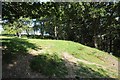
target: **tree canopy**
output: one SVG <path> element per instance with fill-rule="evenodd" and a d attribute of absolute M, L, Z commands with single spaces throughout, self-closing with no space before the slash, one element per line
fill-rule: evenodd
<path fill-rule="evenodd" d="M 41 2 L 36 2 L 32 3 L 28 2 L 3 2 L 2 4 L 2 8 L 3 20 L 7 20 L 7 22 L 3 25 L 4 30 L 10 33 L 19 35 L 22 31 L 26 30 L 26 32 L 29 32 L 29 28 L 28 30 L 29 25 L 25 25 L 24 23 L 26 22 L 30 23 L 32 19 L 36 19 L 35 24 L 38 22 L 41 25 L 34 25 L 34 28 L 32 29 L 36 30 L 40 29 L 40 33 L 42 34 L 42 37 L 45 30 L 47 32 L 56 39 L 60 39 L 69 40 L 82 43 L 82 44 L 97 48 L 108 52 L 112 52 L 114 55 L 119 56 L 120 56 L 120 51 L 118 47 L 120 46 L 119 44 L 120 38 L 120 2 L 117 3 L 113 2 L 79 2 L 75 3 L 71 2 L 60 2 L 62 3 L 54 2 L 45 2 L 47 3 Z"/>

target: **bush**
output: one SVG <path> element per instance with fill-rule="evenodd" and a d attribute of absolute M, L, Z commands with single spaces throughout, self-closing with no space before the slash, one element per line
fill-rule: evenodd
<path fill-rule="evenodd" d="M 30 63 L 30 66 L 32 70 L 37 71 L 43 74 L 44 75 L 51 77 L 55 76 L 58 77 L 62 77 L 63 75 L 63 78 L 66 73 L 67 75 L 67 69 L 65 65 L 65 62 L 55 54 L 52 55 L 46 54 L 42 55 L 40 55 L 33 58 Z"/>

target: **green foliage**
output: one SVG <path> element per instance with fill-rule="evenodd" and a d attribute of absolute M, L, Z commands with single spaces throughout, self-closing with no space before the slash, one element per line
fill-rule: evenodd
<path fill-rule="evenodd" d="M 17 3 L 3 3 L 3 20 L 8 20 L 8 23 L 10 23 L 10 26 L 9 24 L 5 24 L 8 26 L 3 26 L 6 31 L 6 33 L 10 34 L 10 33 L 14 34 L 17 32 L 21 33 L 20 32 L 25 30 L 28 32 L 30 31 L 28 27 L 30 25 L 24 25 L 20 23 L 20 18 L 25 21 L 29 21 L 29 19 L 36 19 L 39 23 L 41 19 L 44 23 L 44 26 L 34 26 L 33 30 L 35 31 L 40 29 L 42 36 L 44 32 L 45 31 L 55 38 L 57 39 L 61 39 L 74 41 L 79 42 L 85 45 L 98 48 L 98 49 L 103 50 L 107 52 L 114 52 L 115 56 L 117 53 L 117 57 L 119 55 L 119 51 L 114 51 L 118 49 L 111 43 L 113 42 L 114 44 L 117 38 L 117 41 L 120 36 L 119 31 L 119 19 L 118 21 L 114 19 L 117 17 L 119 18 L 119 3 L 109 2 L 101 2 L 93 3 L 95 2 L 87 3 L 82 2 L 74 3 L 69 2 L 67 3 L 62 3 L 64 2 L 58 3 L 51 2 L 41 3 L 19 3 L 15 2 Z M 116 49 L 111 49 L 114 48 Z"/>
<path fill-rule="evenodd" d="M 31 69 L 35 71 L 39 72 L 47 76 L 52 77 L 63 77 L 67 74 L 67 70 L 65 66 L 65 62 L 60 58 L 59 58 L 57 54 L 51 54 L 53 55 L 47 54 L 44 54 L 37 56 L 32 59 L 30 65 Z"/>

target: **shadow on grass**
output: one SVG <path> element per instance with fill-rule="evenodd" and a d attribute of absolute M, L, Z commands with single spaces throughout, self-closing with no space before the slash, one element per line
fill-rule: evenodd
<path fill-rule="evenodd" d="M 55 76 L 56 77 L 60 78 L 68 74 L 69 74 L 70 69 L 68 69 L 68 67 L 64 64 L 66 64 L 66 60 L 60 58 L 56 55 L 50 55 L 46 54 L 40 55 L 33 57 L 33 55 L 29 54 L 26 53 L 28 53 L 28 48 L 34 49 L 36 50 L 38 49 L 34 44 L 30 43 L 25 39 L 13 38 L 6 38 L 8 39 L 4 38 L 6 39 L 2 39 L 3 54 L 2 55 L 3 63 L 5 62 L 9 63 L 19 55 L 22 54 L 22 55 L 27 54 L 27 55 L 25 55 L 22 59 L 21 57 L 16 60 L 16 64 L 12 64 L 14 65 L 12 66 L 13 67 L 7 66 L 11 68 L 7 69 L 7 67 L 3 67 L 6 68 L 2 71 L 4 72 L 3 74 L 3 78 L 30 78 L 32 77 L 39 78 L 42 76 L 40 75 L 36 76 L 36 74 L 42 73 L 44 75 L 50 78 L 48 78 L 48 79 Z M 94 70 L 89 67 L 87 67 L 83 65 L 77 65 L 78 68 L 75 70 L 78 72 L 74 75 L 78 75 L 73 78 L 75 78 L 80 80 L 80 78 L 84 78 L 88 80 L 94 80 L 92 79 L 88 79 L 90 78 L 94 78 L 98 77 L 103 78 L 110 78 L 110 76 L 108 75 L 104 75 L 99 72 Z M 71 64 L 68 60 L 67 62 L 71 65 L 68 66 L 71 66 L 76 67 L 72 65 Z M 29 66 L 31 67 L 31 71 L 29 71 Z M 35 75 L 34 73 L 33 75 L 34 71 L 36 71 Z M 30 63 L 30 65 L 28 64 Z M 30 59 L 30 62 L 29 61 Z"/>
<path fill-rule="evenodd" d="M 51 54 L 53 55 L 47 54 L 44 54 L 36 56 L 30 61 L 30 66 L 33 71 L 36 71 L 41 73 L 46 76 L 51 77 L 63 77 L 61 78 L 66 77 L 64 76 L 68 74 L 68 73 L 67 69 L 65 65 L 65 61 L 60 58 L 59 58 L 57 54 Z"/>
<path fill-rule="evenodd" d="M 79 78 L 83 77 L 81 78 L 110 78 L 110 76 L 106 74 L 106 72 L 102 69 L 100 69 L 98 70 L 102 72 L 100 72 L 96 71 L 88 66 L 80 65 L 79 64 L 77 71 L 76 69 L 76 74 L 77 76 L 75 77 Z M 102 74 L 103 73 L 105 74 Z"/>
<path fill-rule="evenodd" d="M 61 77 L 63 78 L 68 75 L 70 79 L 71 78 L 74 78 L 79 80 L 81 78 L 86 79 L 90 80 L 88 79 L 93 80 L 91 79 L 89 78 L 97 78 L 95 79 L 100 78 L 110 78 L 110 76 L 106 74 L 106 72 L 102 69 L 98 69 L 101 71 L 96 71 L 88 66 L 83 65 L 85 64 L 76 65 L 75 67 L 75 64 L 70 64 L 72 63 L 66 60 L 67 59 L 62 59 L 60 58 L 56 55 L 42 54 L 43 55 L 35 56 L 31 62 L 30 61 L 30 66 L 32 70 L 39 72 L 47 76 L 52 77 L 59 77 L 57 78 Z M 65 65 L 67 62 L 67 66 Z M 75 75 L 72 75 L 73 74 Z"/>
<path fill-rule="evenodd" d="M 37 48 L 34 44 L 30 43 L 25 39 L 15 38 L 3 38 L 2 41 L 2 48 L 3 46 L 2 54 L 2 58 L 3 62 L 5 62 L 10 63 L 17 55 L 22 54 L 27 54 L 28 50 L 28 48 L 34 49 L 38 49 Z"/>

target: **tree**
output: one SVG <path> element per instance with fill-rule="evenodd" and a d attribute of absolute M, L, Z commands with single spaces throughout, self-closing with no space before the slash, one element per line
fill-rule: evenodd
<path fill-rule="evenodd" d="M 98 3 L 92 2 L 91 3 L 85 2 L 87 3 L 81 2 L 75 3 L 67 2 L 61 3 L 49 2 L 43 3 L 36 2 L 32 3 L 3 3 L 3 20 L 8 20 L 8 23 L 6 27 L 5 25 L 4 28 L 4 29 L 8 30 L 8 31 L 12 29 L 13 30 L 12 32 L 20 33 L 25 29 L 27 33 L 29 31 L 28 28 L 29 25 L 23 24 L 23 22 L 27 22 L 25 23 L 29 24 L 29 20 L 24 20 L 29 17 L 29 19 L 36 19 L 36 22 L 33 23 L 37 24 L 35 23 L 40 23 L 40 25 L 36 25 L 32 28 L 35 30 L 40 30 L 40 32 L 44 38 L 44 35 L 43 35 L 45 31 L 47 32 L 56 39 L 62 39 L 74 41 L 79 42 L 85 45 L 93 47 L 109 52 L 114 52 L 115 56 L 117 54 L 118 56 L 119 51 L 117 47 L 115 46 L 119 40 L 120 35 L 119 26 L 119 21 L 114 20 L 116 19 L 117 16 L 119 19 L 120 14 L 119 13 L 120 3 L 106 2 L 96 2 Z M 22 24 L 20 20 L 20 19 L 22 17 Z M 44 22 L 44 24 L 41 24 L 41 22 Z M 11 27 L 8 28 L 7 26 L 11 26 Z"/>

